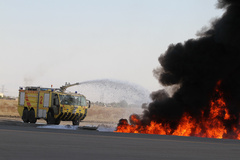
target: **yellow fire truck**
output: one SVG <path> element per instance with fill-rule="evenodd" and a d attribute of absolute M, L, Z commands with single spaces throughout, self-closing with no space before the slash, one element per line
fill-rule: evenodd
<path fill-rule="evenodd" d="M 85 96 L 76 92 L 74 93 L 69 93 L 65 92 L 67 88 L 74 85 L 78 85 L 80 83 L 71 84 L 67 84 L 59 88 L 53 88 L 31 87 L 25 87 L 25 89 L 21 88 L 19 89 L 18 112 L 22 118 L 23 122 L 28 123 L 28 122 L 32 123 L 36 123 L 37 119 L 45 119 L 47 122 L 47 124 L 54 124 L 58 125 L 62 121 L 72 121 L 72 125 L 79 125 L 79 122 L 86 117 L 88 108 L 90 108 L 90 101 L 86 100 Z"/>

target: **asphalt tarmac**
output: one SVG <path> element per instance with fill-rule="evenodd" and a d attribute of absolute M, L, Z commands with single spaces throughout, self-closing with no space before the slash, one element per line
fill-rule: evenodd
<path fill-rule="evenodd" d="M 166 136 L 160 135 L 138 134 L 132 134 L 108 132 L 99 132 L 95 130 L 83 130 L 85 129 L 69 130 L 54 129 L 36 128 L 40 125 L 32 124 L 24 124 L 20 122 L 2 121 L 0 123 L 0 160 L 56 160 L 69 160 L 73 159 L 86 160 L 156 160 L 154 159 L 163 160 L 220 160 L 240 160 L 240 140 L 217 139 L 190 137 Z"/>

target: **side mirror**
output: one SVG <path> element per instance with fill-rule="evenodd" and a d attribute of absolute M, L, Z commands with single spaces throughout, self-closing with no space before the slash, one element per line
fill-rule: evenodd
<path fill-rule="evenodd" d="M 91 106 L 91 101 L 89 100 L 87 100 L 88 106 L 89 109 Z"/>

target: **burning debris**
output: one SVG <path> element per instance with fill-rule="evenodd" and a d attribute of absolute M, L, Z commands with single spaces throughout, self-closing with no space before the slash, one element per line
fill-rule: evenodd
<path fill-rule="evenodd" d="M 125 120 L 121 120 L 117 128 L 117 132 L 142 133 L 170 135 L 207 137 L 214 138 L 225 138 L 240 139 L 240 44 L 240 2 L 236 0 L 219 0 L 217 7 L 227 9 L 221 18 L 215 21 L 210 29 L 205 32 L 197 39 L 190 39 L 183 44 L 179 43 L 175 45 L 170 45 L 167 51 L 159 57 L 159 61 L 162 67 L 154 71 L 155 76 L 157 76 L 161 84 L 165 86 L 179 86 L 171 97 L 162 90 L 151 94 L 152 101 L 141 117 L 134 115 L 130 116 L 131 125 Z"/>
<path fill-rule="evenodd" d="M 232 125 L 232 128 L 228 129 L 225 125 L 230 122 L 231 119 L 236 119 L 230 116 L 229 111 L 227 107 L 223 97 L 223 93 L 219 89 L 220 84 L 221 86 L 221 81 L 219 81 L 215 89 L 215 95 L 210 102 L 210 110 L 208 111 L 202 110 L 201 114 L 198 118 L 196 117 L 192 117 L 188 112 L 184 112 L 177 125 L 175 128 L 171 126 L 169 122 L 158 123 L 155 121 L 151 121 L 149 125 L 144 125 L 139 116 L 134 114 L 130 116 L 130 125 L 125 118 L 120 120 L 117 128 L 117 132 L 137 133 L 158 134 L 168 135 L 189 136 L 205 137 L 214 138 L 229 138 L 240 139 L 240 132 L 238 129 L 239 123 Z"/>

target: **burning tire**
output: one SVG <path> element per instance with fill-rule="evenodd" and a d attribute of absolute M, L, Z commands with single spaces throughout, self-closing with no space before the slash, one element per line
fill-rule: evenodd
<path fill-rule="evenodd" d="M 120 119 L 118 125 L 118 126 L 123 125 L 128 125 L 128 123 L 127 119 Z"/>
<path fill-rule="evenodd" d="M 32 123 L 36 123 L 37 119 L 35 117 L 35 111 L 33 109 L 29 111 L 29 122 Z"/>
<path fill-rule="evenodd" d="M 24 123 L 28 123 L 29 121 L 29 114 L 28 109 L 25 108 L 23 111 L 22 119 Z"/>

